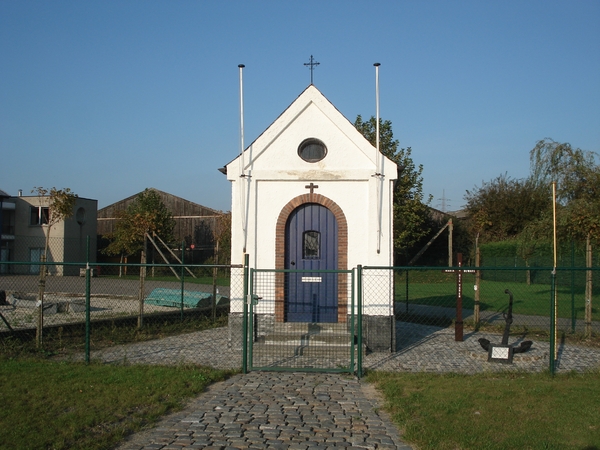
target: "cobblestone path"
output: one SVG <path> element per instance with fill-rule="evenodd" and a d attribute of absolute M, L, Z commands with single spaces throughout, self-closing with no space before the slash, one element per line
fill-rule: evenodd
<path fill-rule="evenodd" d="M 155 428 L 134 435 L 120 445 L 117 450 L 162 449 L 307 449 L 313 450 L 335 448 L 358 449 L 388 449 L 411 450 L 401 440 L 397 430 L 384 412 L 380 410 L 378 395 L 373 387 L 348 375 L 318 373 L 254 372 L 246 375 L 237 375 L 226 381 L 211 386 L 209 390 L 191 403 L 182 411 L 166 417 Z"/>
<path fill-rule="evenodd" d="M 292 372 L 255 372 L 237 376 L 210 387 L 208 391 L 191 402 L 185 410 L 166 417 L 153 429 L 133 435 L 120 446 L 118 450 L 203 448 L 210 449 L 321 449 L 342 447 L 352 449 L 410 449 L 401 440 L 396 428 L 379 408 L 377 393 L 373 387 L 347 374 Z M 548 369 L 549 343 L 535 340 L 530 352 L 515 356 L 513 365 L 487 363 L 487 355 L 477 341 L 480 336 L 499 343 L 501 335 L 476 332 L 466 333 L 463 343 L 454 341 L 454 329 L 397 323 L 398 352 L 390 353 L 372 353 L 365 356 L 364 369 L 391 371 L 448 372 L 471 373 L 512 370 L 539 371 Z M 227 328 L 221 328 L 145 342 L 113 347 L 91 353 L 93 358 L 107 363 L 166 364 L 188 363 L 208 365 L 218 368 L 241 368 L 241 352 L 227 347 Z M 560 344 L 558 353 L 557 372 L 596 370 L 600 363 L 600 348 Z M 518 338 L 511 338 L 510 343 L 517 343 Z"/>

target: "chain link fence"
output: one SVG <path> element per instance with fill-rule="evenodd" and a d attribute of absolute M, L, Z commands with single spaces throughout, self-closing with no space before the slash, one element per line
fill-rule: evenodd
<path fill-rule="evenodd" d="M 309 271 L 250 269 L 250 290 L 252 300 L 249 305 L 248 340 L 248 365 L 251 369 L 274 370 L 295 370 L 355 372 L 356 346 L 361 344 L 355 341 L 356 313 L 354 294 L 355 271 L 313 270 Z"/>
<path fill-rule="evenodd" d="M 0 262 L 0 267 L 11 266 L 0 274 L 0 353 L 8 355 L 41 350 L 59 358 L 124 363 L 168 364 L 188 363 L 235 369 L 244 368 L 247 356 L 251 368 L 344 371 L 376 370 L 474 373 L 499 370 L 546 371 L 553 360 L 558 371 L 586 371 L 600 368 L 600 310 L 595 302 L 600 284 L 600 267 L 558 267 L 554 276 L 550 267 L 474 267 L 449 268 L 436 267 L 358 268 L 354 270 L 304 274 L 297 271 L 253 270 L 246 280 L 244 267 L 173 264 L 71 264 L 39 261 L 37 274 L 23 268 L 33 265 L 29 262 Z M 511 362 L 490 360 L 490 351 L 481 344 L 502 345 L 506 335 L 506 344 L 521 349 L 524 342 L 532 342 L 525 352 L 515 353 Z M 325 280 L 331 291 L 316 294 L 336 301 L 315 307 L 312 289 Z M 287 300 L 301 297 L 306 299 L 291 305 Z M 456 308 L 459 292 L 463 308 Z M 307 288 L 306 297 L 297 287 Z"/>
<path fill-rule="evenodd" d="M 364 268 L 362 280 L 365 293 L 364 303 L 368 305 L 368 292 L 382 295 L 388 290 L 391 273 L 393 275 L 395 330 L 395 350 L 389 354 L 368 353 L 365 360 L 365 368 L 400 371 L 462 372 L 471 373 L 495 370 L 515 370 L 536 371 L 547 370 L 554 351 L 556 369 L 582 371 L 600 368 L 600 309 L 593 304 L 593 294 L 599 290 L 600 268 L 558 268 L 554 279 L 557 307 L 555 312 L 551 268 L 537 267 L 535 276 L 531 276 L 531 267 L 480 267 L 478 271 L 471 267 L 454 268 L 431 267 L 421 268 Z M 489 344 L 501 345 L 506 332 L 509 346 L 521 349 L 524 342 L 531 341 L 531 346 L 525 351 L 513 354 L 512 361 L 498 361 L 490 357 Z M 456 308 L 459 290 L 462 303 L 460 311 Z M 387 307 L 382 307 L 378 314 L 387 315 Z M 556 318 L 556 330 L 552 330 L 553 314 Z M 556 344 L 552 345 L 554 335 Z"/>
<path fill-rule="evenodd" d="M 241 354 L 228 351 L 228 320 L 231 289 L 243 284 L 243 269 L 239 266 L 149 265 L 94 264 L 88 267 L 77 264 L 42 262 L 37 263 L 37 274 L 24 270 L 30 263 L 9 262 L 0 264 L 12 266 L 0 278 L 0 352 L 9 353 L 29 348 L 54 353 L 59 357 L 77 359 L 98 359 L 106 362 L 174 363 L 195 363 L 221 368 L 241 368 Z M 78 274 L 71 276 L 57 274 L 74 272 Z"/>

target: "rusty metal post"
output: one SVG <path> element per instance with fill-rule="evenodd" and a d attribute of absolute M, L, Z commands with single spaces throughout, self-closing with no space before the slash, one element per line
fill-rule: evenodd
<path fill-rule="evenodd" d="M 480 265 L 480 249 L 478 243 L 478 235 L 477 238 L 475 261 L 475 265 L 477 268 L 475 274 L 475 282 L 474 305 L 474 318 L 475 326 L 478 327 L 480 320 L 480 289 L 481 271 L 478 269 Z"/>
<path fill-rule="evenodd" d="M 463 329 L 462 306 L 462 284 L 463 272 L 461 268 L 462 266 L 462 253 L 457 253 L 457 262 L 459 269 L 456 271 L 457 275 L 457 296 L 456 311 L 455 334 L 455 341 L 459 342 L 463 342 Z"/>

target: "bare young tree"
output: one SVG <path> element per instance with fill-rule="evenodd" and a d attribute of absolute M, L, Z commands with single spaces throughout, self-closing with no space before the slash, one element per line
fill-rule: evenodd
<path fill-rule="evenodd" d="M 36 335 L 38 347 L 42 345 L 43 316 L 44 299 L 46 276 L 47 271 L 45 263 L 48 259 L 48 253 L 51 231 L 53 226 L 62 221 L 72 216 L 75 204 L 78 196 L 72 192 L 70 188 L 58 189 L 54 187 L 49 189 L 41 187 L 34 187 L 31 193 L 36 193 L 40 199 L 40 207 L 47 207 L 48 212 L 41 224 L 45 235 L 45 242 L 44 251 L 41 257 L 41 261 L 38 298 L 39 304 L 38 325 Z"/>

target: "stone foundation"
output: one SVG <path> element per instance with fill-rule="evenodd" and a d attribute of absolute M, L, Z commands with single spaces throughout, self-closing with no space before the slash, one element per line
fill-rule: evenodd
<path fill-rule="evenodd" d="M 396 349 L 395 316 L 369 316 L 365 315 L 363 318 L 363 343 L 370 352 L 394 352 Z M 243 313 L 230 313 L 229 318 L 229 337 L 228 344 L 230 348 L 237 350 L 241 350 L 243 341 L 242 333 L 243 327 Z M 274 332 L 275 318 L 274 314 L 255 314 L 253 328 L 255 342 L 258 338 L 270 335 Z M 348 330 L 351 324 L 347 321 Z"/>
<path fill-rule="evenodd" d="M 362 323 L 363 341 L 369 351 L 374 352 L 395 352 L 396 350 L 395 316 L 376 316 L 364 315 Z"/>

